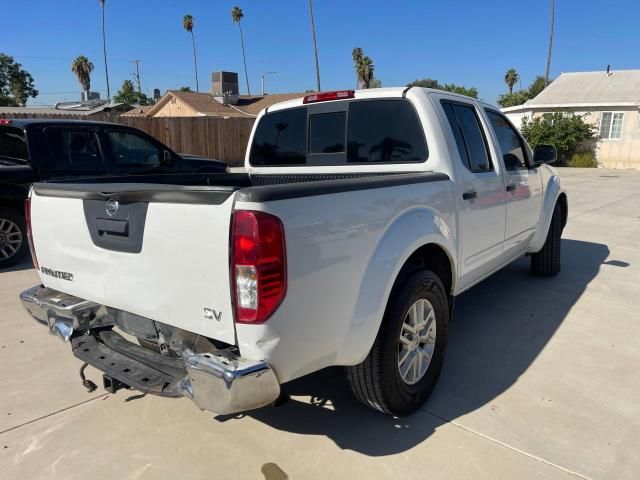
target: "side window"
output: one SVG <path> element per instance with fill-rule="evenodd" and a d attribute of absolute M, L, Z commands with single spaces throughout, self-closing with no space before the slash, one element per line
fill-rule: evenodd
<path fill-rule="evenodd" d="M 399 100 L 352 101 L 349 106 L 349 114 L 347 140 L 347 162 L 352 163 L 380 162 L 388 163 L 425 162 L 428 156 L 428 152 L 422 127 L 415 110 L 408 101 Z"/>
<path fill-rule="evenodd" d="M 91 130 L 66 128 L 48 128 L 46 132 L 48 142 L 50 147 L 51 157 L 47 163 L 46 167 L 49 172 L 61 174 L 67 173 L 104 173 L 107 171 L 100 151 L 96 134 Z"/>
<path fill-rule="evenodd" d="M 116 163 L 119 167 L 160 166 L 163 154 L 163 152 L 147 139 L 139 135 L 130 132 L 120 131 L 109 131 L 107 134 Z"/>
<path fill-rule="evenodd" d="M 309 154 L 326 153 L 337 153 L 344 152 L 345 148 L 345 144 L 344 140 L 345 136 L 346 112 L 334 112 L 330 113 L 316 114 L 309 116 Z"/>
<path fill-rule="evenodd" d="M 0 127 L 0 156 L 7 158 L 27 161 L 27 149 L 24 134 L 20 129 L 13 127 Z"/>
<path fill-rule="evenodd" d="M 485 110 L 489 119 L 501 149 L 506 170 L 516 170 L 522 168 L 527 168 L 527 163 L 525 151 L 521 138 L 502 115 L 490 110 Z"/>
<path fill-rule="evenodd" d="M 600 133 L 599 135 L 601 139 L 612 139 L 619 140 L 622 136 L 622 128 L 624 113 L 622 112 L 603 112 L 601 116 L 600 129 Z"/>
<path fill-rule="evenodd" d="M 477 115 L 473 106 L 443 101 L 442 105 L 454 135 L 461 159 L 466 168 L 472 172 L 477 173 L 485 172 L 493 170 L 488 151 L 484 135 Z"/>
<path fill-rule="evenodd" d="M 260 121 L 254 135 L 250 156 L 250 164 L 257 166 L 295 165 L 306 164 L 307 122 L 307 108 L 298 108 L 265 114 Z"/>

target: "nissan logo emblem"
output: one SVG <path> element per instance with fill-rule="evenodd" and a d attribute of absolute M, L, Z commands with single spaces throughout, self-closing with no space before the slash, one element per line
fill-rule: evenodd
<path fill-rule="evenodd" d="M 108 216 L 112 217 L 116 215 L 119 209 L 119 202 L 113 198 L 106 201 L 106 212 Z"/>

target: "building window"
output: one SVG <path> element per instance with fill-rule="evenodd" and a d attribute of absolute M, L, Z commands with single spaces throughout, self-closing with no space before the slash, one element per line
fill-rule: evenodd
<path fill-rule="evenodd" d="M 622 129 L 624 114 L 623 112 L 603 112 L 601 117 L 600 126 L 600 139 L 612 139 L 619 140 L 622 136 Z"/>

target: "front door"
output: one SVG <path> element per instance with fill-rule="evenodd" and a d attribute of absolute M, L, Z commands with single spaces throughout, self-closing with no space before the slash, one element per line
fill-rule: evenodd
<path fill-rule="evenodd" d="M 487 134 L 483 128 L 476 107 L 473 103 L 451 100 L 445 97 L 440 102 L 449 124 L 457 149 L 457 157 L 453 151 L 451 157 L 456 174 L 455 184 L 458 210 L 458 229 L 460 248 L 460 274 L 459 289 L 463 289 L 473 284 L 500 266 L 505 229 L 505 190 L 504 179 L 498 165 L 492 162 L 488 147 Z"/>
<path fill-rule="evenodd" d="M 525 142 L 518 132 L 502 114 L 492 109 L 485 109 L 488 118 L 505 167 L 506 213 L 506 225 L 504 245 L 504 256 L 506 261 L 526 251 L 539 223 L 542 197 L 542 184 L 539 169 L 533 167 L 531 156 Z"/>

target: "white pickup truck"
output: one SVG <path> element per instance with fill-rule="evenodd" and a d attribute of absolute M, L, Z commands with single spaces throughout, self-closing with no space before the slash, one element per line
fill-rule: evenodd
<path fill-rule="evenodd" d="M 124 387 L 165 396 L 187 396 L 203 409 L 221 413 L 244 411 L 276 402 L 285 383 L 328 366 L 343 366 L 355 396 L 370 407 L 396 415 L 408 414 L 420 406 L 432 392 L 442 366 L 455 297 L 519 257 L 530 254 L 533 273 L 549 276 L 560 271 L 560 237 L 567 219 L 567 199 L 561 178 L 549 164 L 557 158 L 553 146 L 539 146 L 534 152 L 500 111 L 475 99 L 419 87 L 319 93 L 269 107 L 256 120 L 246 154 L 246 174 L 160 175 L 34 184 L 26 208 L 33 259 L 43 284 L 21 293 L 22 302 L 31 315 L 72 346 L 74 356 L 104 372 L 104 387 L 113 392 Z"/>

